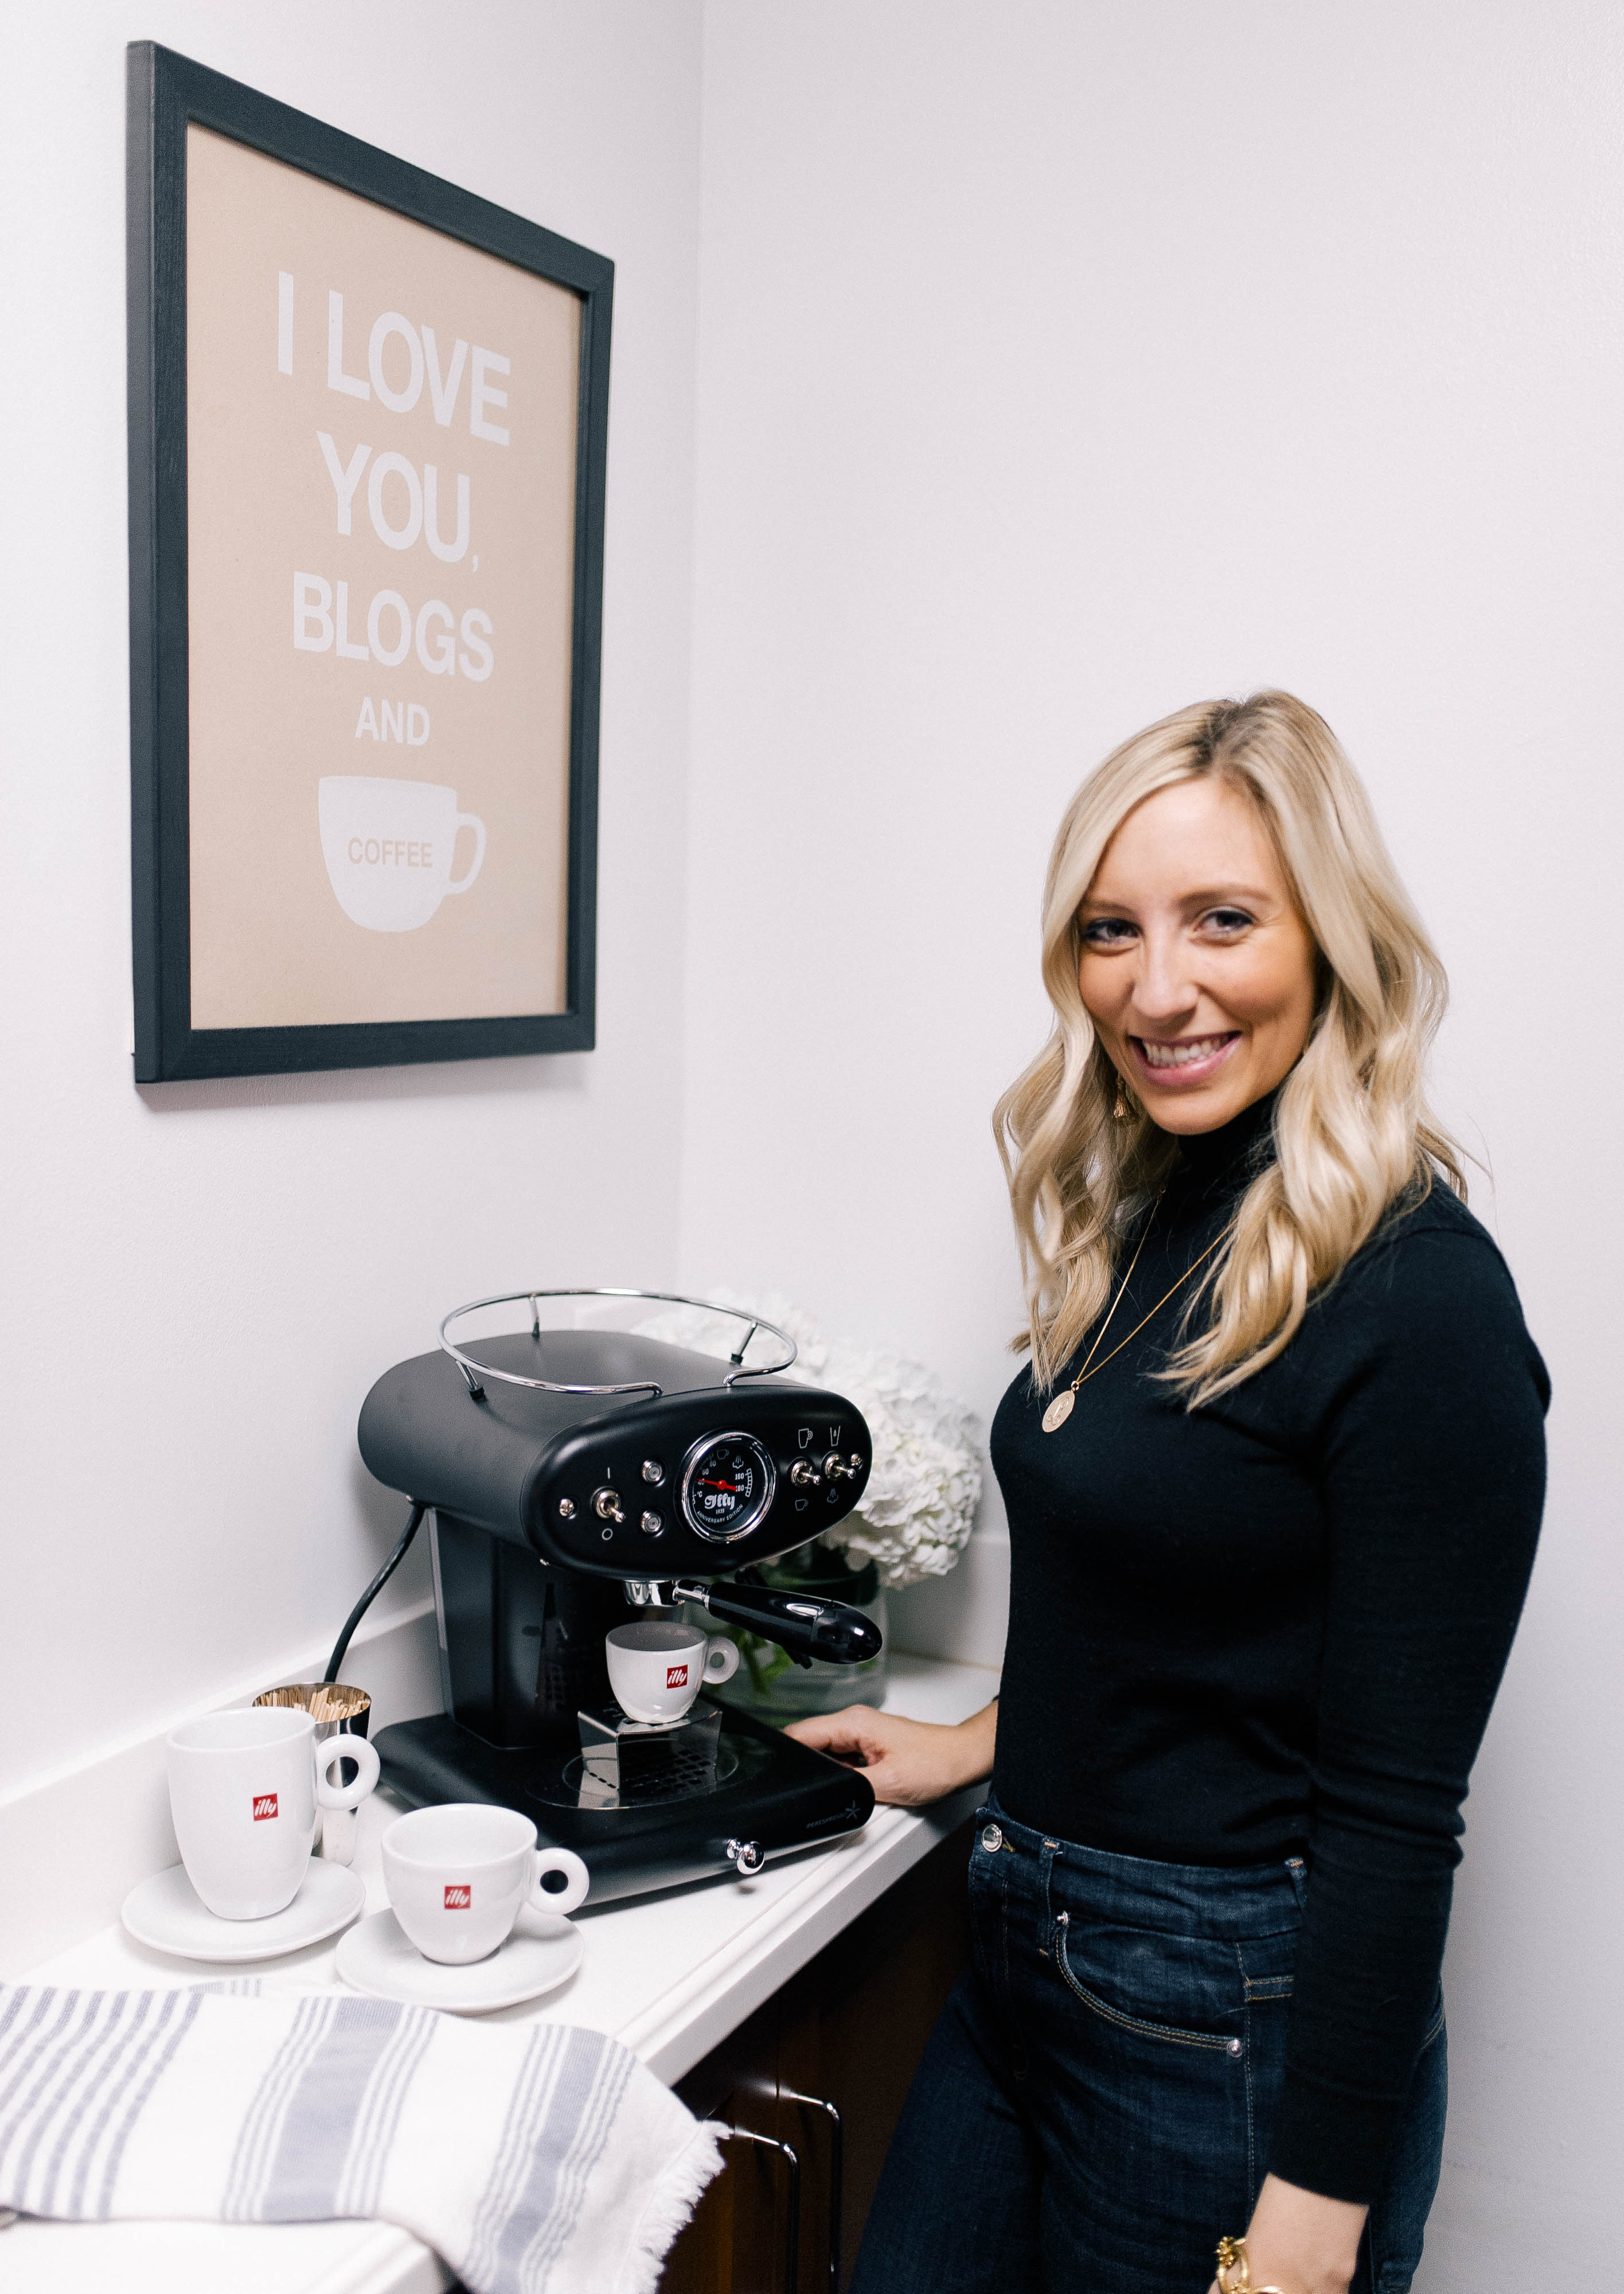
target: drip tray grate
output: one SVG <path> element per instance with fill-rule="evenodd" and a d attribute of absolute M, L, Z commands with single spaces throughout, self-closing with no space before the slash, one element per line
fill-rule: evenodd
<path fill-rule="evenodd" d="M 573 1756 L 564 1764 L 562 1781 L 574 1805 L 583 1809 L 607 1809 L 650 1806 L 702 1796 L 735 1779 L 741 1765 L 733 1745 L 724 1742 L 714 1750 L 671 1748 L 668 1759 L 621 1764 L 618 1781 L 589 1763 L 584 1755 Z"/>

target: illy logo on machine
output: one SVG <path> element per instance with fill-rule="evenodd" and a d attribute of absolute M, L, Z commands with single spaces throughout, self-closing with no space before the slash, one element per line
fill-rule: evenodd
<path fill-rule="evenodd" d="M 687 1664 L 668 1665 L 666 1674 L 666 1686 L 668 1689 L 683 1688 L 688 1685 L 689 1669 Z"/>
<path fill-rule="evenodd" d="M 256 1822 L 276 1818 L 278 1815 L 278 1794 L 272 1794 L 255 1795 L 253 1799 L 253 1820 Z"/>
<path fill-rule="evenodd" d="M 449 1910 L 471 1908 L 471 1885 L 467 1883 L 446 1883 L 443 1890 L 443 1907 Z"/>

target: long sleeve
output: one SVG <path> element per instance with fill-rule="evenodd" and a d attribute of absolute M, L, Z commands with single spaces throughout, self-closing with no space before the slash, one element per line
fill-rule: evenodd
<path fill-rule="evenodd" d="M 1293 2000 L 1286 2087 L 1270 2162 L 1274 2173 L 1300 2186 L 1355 2202 L 1374 2199 L 1410 2072 L 1434 2009 L 1467 1781 L 1507 1655 L 1531 1569 L 1544 1488 L 1543 1413 L 1549 1389 L 1502 1260 L 1481 1232 L 1440 1229 L 1423 1217 L 1419 1231 L 1376 1246 L 1343 1278 L 1361 1295 L 1338 1304 L 1320 1342 L 1310 1338 L 1312 1387 L 1325 1397 L 1317 1443 L 1328 1566 L 1311 1777 L 1311 1872 Z"/>

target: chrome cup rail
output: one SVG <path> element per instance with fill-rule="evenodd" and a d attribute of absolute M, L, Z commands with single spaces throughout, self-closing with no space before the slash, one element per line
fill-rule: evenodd
<path fill-rule="evenodd" d="M 743 1379 L 779 1374 L 792 1368 L 798 1357 L 798 1345 L 789 1334 L 764 1318 L 720 1305 L 680 1295 L 631 1289 L 591 1287 L 576 1289 L 540 1289 L 495 1296 L 460 1306 L 444 1316 L 439 1327 L 438 1344 L 458 1366 L 472 1398 L 482 1401 L 486 1379 L 543 1392 L 583 1395 L 644 1394 L 657 1399 L 665 1389 L 653 1379 L 617 1384 L 580 1384 L 530 1377 L 475 1361 L 448 1336 L 451 1325 L 467 1315 L 502 1306 L 529 1303 L 532 1314 L 531 1338 L 539 1341 L 543 1335 L 540 1315 L 540 1299 L 589 1298 L 646 1301 L 687 1306 L 748 1326 L 744 1337 L 729 1358 L 733 1369 L 721 1383 L 729 1389 Z M 758 1332 L 765 1330 L 787 1348 L 784 1360 L 759 1366 L 745 1367 L 743 1357 Z"/>

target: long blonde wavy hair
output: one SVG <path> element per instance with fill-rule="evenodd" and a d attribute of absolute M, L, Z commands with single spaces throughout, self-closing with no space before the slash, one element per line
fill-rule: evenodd
<path fill-rule="evenodd" d="M 1123 1236 L 1175 1165 L 1177 1146 L 1125 1092 L 1127 1119 L 1117 1118 L 1119 1077 L 1081 999 L 1078 911 L 1112 835 L 1130 811 L 1157 792 L 1184 781 L 1213 777 L 1245 796 L 1270 834 L 1316 949 L 1316 1005 L 1309 1041 L 1281 1089 L 1273 1117 L 1275 1155 L 1238 1200 L 1226 1240 L 1187 1309 L 1181 1341 L 1163 1374 L 1195 1406 L 1252 1377 L 1282 1352 L 1300 1327 L 1311 1297 L 1333 1282 L 1394 1204 L 1419 1201 L 1440 1174 L 1463 1200 L 1466 1191 L 1458 1148 L 1430 1112 L 1424 1094 L 1424 1058 L 1446 1003 L 1446 975 L 1388 856 L 1364 787 L 1324 719 L 1293 695 L 1269 689 L 1241 702 L 1203 702 L 1181 710 L 1125 742 L 1083 783 L 1061 822 L 1046 876 L 1041 967 L 1056 1021 L 1043 1049 L 999 1101 L 993 1121 L 1010 1189 L 1028 1301 L 1029 1328 L 1013 1344 L 1031 1348 L 1035 1384 L 1046 1391 L 1106 1306 Z M 1194 1329 L 1199 1302 L 1208 1306 L 1205 1328 Z"/>

